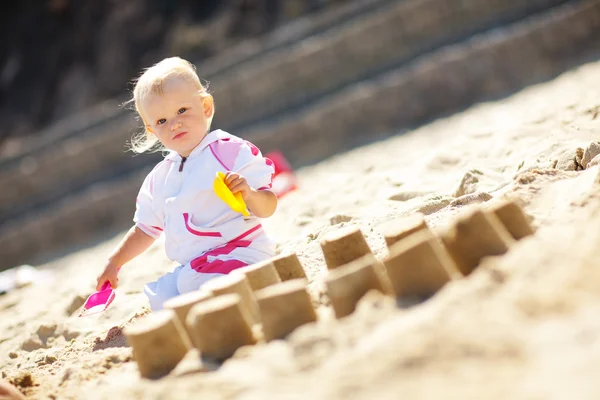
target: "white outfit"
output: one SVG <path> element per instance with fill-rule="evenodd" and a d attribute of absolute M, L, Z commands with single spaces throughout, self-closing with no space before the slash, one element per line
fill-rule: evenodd
<path fill-rule="evenodd" d="M 150 172 L 144 181 L 138 195 L 134 220 L 137 226 L 150 236 L 158 238 L 163 231 L 165 235 L 165 248 L 168 258 L 182 264 L 173 271 L 146 286 L 144 291 L 148 296 L 153 310 L 161 309 L 164 301 L 174 296 L 198 289 L 206 280 L 228 273 L 232 270 L 264 260 L 274 255 L 275 245 L 264 232 L 257 216 L 245 217 L 234 211 L 214 194 L 213 182 L 217 172 L 233 171 L 242 174 L 253 189 L 270 188 L 274 169 L 273 163 L 262 155 L 254 145 L 240 138 L 220 130 L 216 130 L 208 134 L 186 159 L 172 151 Z"/>

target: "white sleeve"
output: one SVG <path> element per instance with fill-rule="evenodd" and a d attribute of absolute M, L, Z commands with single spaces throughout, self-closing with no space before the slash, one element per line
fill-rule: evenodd
<path fill-rule="evenodd" d="M 153 170 L 145 179 L 141 187 L 136 200 L 136 209 L 133 220 L 140 229 L 153 238 L 158 238 L 164 229 L 163 214 L 161 210 L 157 210 L 154 199 L 154 177 Z"/>
<path fill-rule="evenodd" d="M 241 145 L 234 166 L 234 171 L 244 176 L 251 187 L 258 190 L 263 189 L 271 189 L 272 178 L 275 171 L 273 163 L 270 159 L 263 157 L 259 149 L 251 143 L 247 141 Z"/>

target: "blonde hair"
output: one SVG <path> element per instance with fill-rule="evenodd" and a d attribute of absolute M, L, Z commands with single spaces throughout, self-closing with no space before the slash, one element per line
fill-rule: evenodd
<path fill-rule="evenodd" d="M 203 97 L 210 96 L 206 87 L 201 82 L 196 72 L 196 67 L 190 62 L 179 57 L 166 58 L 150 67 L 145 69 L 144 71 L 136 81 L 133 92 L 133 98 L 129 101 L 134 103 L 136 111 L 144 123 L 144 130 L 135 134 L 132 138 L 130 146 L 132 151 L 136 153 L 164 151 L 165 149 L 154 135 L 146 129 L 146 121 L 144 121 L 141 104 L 146 97 L 150 94 L 162 95 L 164 83 L 170 79 L 177 78 L 182 79 L 197 88 L 199 95 Z M 208 121 L 209 127 L 212 120 L 212 116 Z"/>

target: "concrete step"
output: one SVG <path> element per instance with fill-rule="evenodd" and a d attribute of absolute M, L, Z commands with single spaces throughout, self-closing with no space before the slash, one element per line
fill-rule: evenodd
<path fill-rule="evenodd" d="M 347 11 L 346 20 L 338 16 L 338 25 L 286 47 L 264 52 L 248 61 L 238 60 L 226 72 L 218 73 L 212 81 L 217 108 L 214 126 L 239 134 L 262 129 L 263 123 L 275 120 L 287 120 L 287 116 L 325 97 L 334 95 L 357 81 L 371 78 L 407 62 L 440 46 L 458 41 L 479 32 L 516 20 L 566 1 L 562 0 L 538 0 L 526 2 L 519 0 L 492 0 L 484 2 L 477 0 L 409 0 L 386 2 L 364 2 L 360 17 Z M 130 153 L 125 155 L 125 144 L 138 124 L 131 113 L 125 113 L 121 108 L 121 113 L 107 115 L 104 124 L 100 118 L 93 125 L 56 139 L 53 144 L 19 158 L 0 163 L 0 186 L 11 189 L 0 193 L 0 224 L 20 215 L 50 204 L 68 193 L 78 191 L 95 182 L 113 178 L 133 169 L 157 162 L 159 155 L 146 155 L 135 157 Z M 306 161 L 293 151 L 289 155 L 294 163 Z"/>
<path fill-rule="evenodd" d="M 458 42 L 474 34 L 507 24 L 536 13 L 566 2 L 565 0 L 538 0 L 525 2 L 520 0 L 489 1 L 473 0 L 411 0 L 391 3 L 372 12 L 351 24 L 345 24 L 330 30 L 325 34 L 312 36 L 301 42 L 264 56 L 252 63 L 232 70 L 224 78 L 214 82 L 214 93 L 217 109 L 214 121 L 216 125 L 235 130 L 278 116 L 283 112 L 294 110 L 357 81 L 369 78 L 439 47 Z"/>
<path fill-rule="evenodd" d="M 399 67 L 370 79 L 362 81 L 312 103 L 301 109 L 275 120 L 241 130 L 241 135 L 248 138 L 266 151 L 277 149 L 283 151 L 293 165 L 307 165 L 321 160 L 337 152 L 370 142 L 437 117 L 458 111 L 476 102 L 505 95 L 528 85 L 547 80 L 583 61 L 586 56 L 600 50 L 600 0 L 569 2 L 509 25 L 476 35 L 462 42 L 433 51 Z"/>
<path fill-rule="evenodd" d="M 355 0 L 336 6 L 315 14 L 310 14 L 296 19 L 287 24 L 259 37 L 246 39 L 235 45 L 222 51 L 210 58 L 201 60 L 191 56 L 202 72 L 202 77 L 210 81 L 228 73 L 233 69 L 243 67 L 254 60 L 283 47 L 305 39 L 313 35 L 322 34 L 337 26 L 349 23 L 357 17 L 368 13 L 396 0 Z M 84 136 L 88 130 L 93 129 L 99 124 L 107 123 L 128 113 L 121 105 L 128 100 L 128 96 L 105 101 L 81 112 L 57 121 L 45 129 L 29 137 L 19 139 L 19 150 L 0 151 L 0 170 L 7 163 L 29 155 L 34 155 L 45 148 L 55 145 L 57 141 L 66 139 L 76 136 Z"/>
<path fill-rule="evenodd" d="M 67 193 L 80 190 L 90 184 L 120 175 L 136 167 L 155 162 L 159 158 L 155 156 L 133 157 L 132 153 L 124 155 L 127 150 L 126 143 L 140 126 L 132 112 L 122 106 L 129 99 L 124 98 L 110 100 L 72 117 L 61 121 L 23 142 L 21 151 L 0 159 L 0 184 L 11 189 L 0 194 L 0 224 L 17 215 L 48 204 L 59 199 Z M 263 37 L 247 40 L 198 65 L 202 78 L 214 82 L 226 81 L 230 73 L 242 70 L 249 64 L 285 46 L 289 46 L 312 35 L 324 34 L 335 27 L 350 23 L 359 16 L 363 17 L 394 0 L 356 0 L 314 15 L 303 17 Z"/>

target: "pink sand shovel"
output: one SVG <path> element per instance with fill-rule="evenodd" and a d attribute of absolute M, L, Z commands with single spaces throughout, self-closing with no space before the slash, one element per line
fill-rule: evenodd
<path fill-rule="evenodd" d="M 84 304 L 80 313 L 79 317 L 92 315 L 105 311 L 114 299 L 115 293 L 111 286 L 109 281 L 106 281 L 100 289 L 100 290 L 90 295 Z"/>

